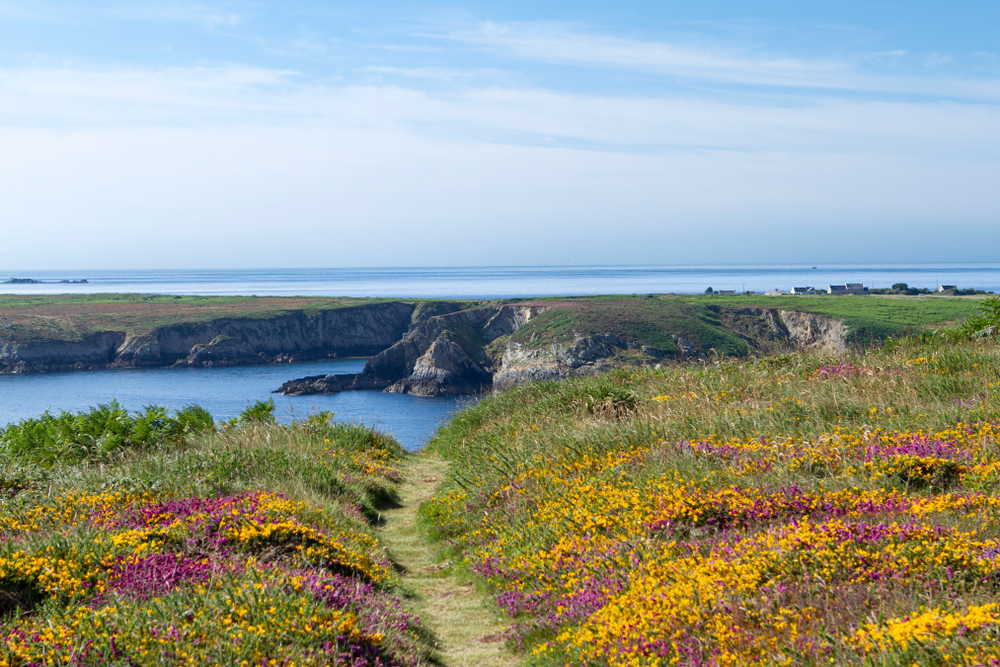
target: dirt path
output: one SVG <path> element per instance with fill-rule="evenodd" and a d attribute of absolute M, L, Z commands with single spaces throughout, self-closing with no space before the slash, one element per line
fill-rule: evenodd
<path fill-rule="evenodd" d="M 382 512 L 382 540 L 405 570 L 404 577 L 407 587 L 418 596 L 418 609 L 424 622 L 438 637 L 439 661 L 447 667 L 507 667 L 517 663 L 516 657 L 506 650 L 501 637 L 505 627 L 485 605 L 482 597 L 475 592 L 471 583 L 459 581 L 446 563 L 438 563 L 435 559 L 435 548 L 425 541 L 416 524 L 417 509 L 422 502 L 430 498 L 447 473 L 448 463 L 431 455 L 419 455 L 408 458 L 403 465 L 404 480 L 399 489 L 403 507 Z"/>

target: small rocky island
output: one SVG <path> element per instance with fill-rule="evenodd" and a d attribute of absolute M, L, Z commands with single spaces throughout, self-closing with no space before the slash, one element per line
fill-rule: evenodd
<path fill-rule="evenodd" d="M 0 282 L 0 284 L 45 284 L 47 281 L 28 278 L 13 278 L 13 277 L 5 281 Z M 74 280 L 63 279 L 59 281 L 53 281 L 59 284 L 88 284 L 88 279 Z"/>

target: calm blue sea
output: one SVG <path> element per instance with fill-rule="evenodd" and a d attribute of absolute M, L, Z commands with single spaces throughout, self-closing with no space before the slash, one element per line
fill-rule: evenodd
<path fill-rule="evenodd" d="M 0 281 L 8 276 L 48 281 L 44 284 L 24 285 L 0 284 L 0 293 L 35 294 L 122 292 L 169 294 L 289 296 L 300 295 L 490 299 L 495 298 L 571 295 L 667 293 L 701 293 L 707 288 L 764 291 L 770 289 L 861 282 L 870 287 L 888 287 L 897 282 L 933 289 L 942 283 L 1000 292 L 1000 264 L 986 265 L 913 265 L 769 266 L 719 267 L 524 267 L 458 268 L 165 270 L 74 271 L 68 270 L 30 271 L 0 271 Z M 56 281 L 88 279 L 88 284 L 61 284 Z"/>
<path fill-rule="evenodd" d="M 769 289 L 861 282 L 870 287 L 886 287 L 901 281 L 912 286 L 934 288 L 941 283 L 1000 292 L 1000 265 L 954 265 L 677 267 L 559 267 L 348 269 L 3 271 L 0 267 L 0 278 L 29 278 L 45 281 L 41 284 L 18 285 L 0 284 L 0 293 L 35 294 L 123 292 L 169 294 L 290 296 L 307 295 L 489 299 L 494 298 L 570 295 L 669 293 L 701 293 L 707 288 L 763 291 Z M 265 399 L 286 380 L 309 375 L 359 372 L 365 360 L 338 360 L 325 362 L 239 368 L 123 370 L 0 376 L 0 424 L 38 415 L 45 410 L 81 410 L 114 398 L 134 411 L 149 403 L 179 408 L 191 402 L 204 406 L 218 419 L 229 419 L 253 401 Z M 419 449 L 439 424 L 462 402 L 456 399 L 428 398 L 368 391 L 323 396 L 275 398 L 283 421 L 316 410 L 332 410 L 340 419 L 372 425 L 397 437 L 410 449 Z M 87 279 L 87 284 L 65 284 L 57 281 Z"/>
<path fill-rule="evenodd" d="M 270 394 L 287 380 L 311 375 L 361 372 L 365 359 L 344 359 L 328 361 L 251 367 L 113 370 L 17 375 L 0 375 L 0 424 L 36 416 L 48 409 L 73 411 L 82 410 L 114 398 L 130 410 L 140 410 L 144 405 L 155 404 L 177 409 L 189 404 L 200 405 L 210 411 L 217 420 L 229 419 L 253 402 L 274 397 L 278 419 L 284 423 L 322 409 L 335 412 L 338 420 L 366 424 L 393 435 L 409 450 L 419 449 L 444 419 L 467 399 L 422 397 L 370 391 L 311 396 L 282 396 Z"/>

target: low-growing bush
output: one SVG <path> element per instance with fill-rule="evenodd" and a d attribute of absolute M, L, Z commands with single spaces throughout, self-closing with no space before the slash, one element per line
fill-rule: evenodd
<path fill-rule="evenodd" d="M 36 418 L 22 420 L 0 429 L 0 452 L 14 458 L 50 465 L 60 461 L 107 460 L 126 450 L 149 449 L 165 444 L 175 444 L 192 435 L 213 430 L 214 425 L 211 415 L 199 406 L 188 406 L 171 416 L 165 407 L 148 406 L 142 411 L 131 414 L 115 400 L 86 411 L 52 414 L 47 412 Z"/>

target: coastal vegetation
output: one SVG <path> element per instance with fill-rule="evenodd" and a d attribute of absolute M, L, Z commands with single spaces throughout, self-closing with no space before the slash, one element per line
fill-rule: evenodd
<path fill-rule="evenodd" d="M 321 413 L 284 427 L 274 423 L 267 402 L 253 406 L 231 423 L 214 425 L 193 407 L 169 417 L 155 408 L 129 415 L 113 404 L 77 415 L 46 416 L 4 430 L 0 474 L 0 665 L 424 665 L 431 651 L 431 636 L 407 608 L 399 577 L 375 528 L 380 511 L 394 500 L 404 451 L 392 438 L 355 425 L 331 423 L 331 415 Z M 62 443 L 67 456 L 52 456 Z"/>
<path fill-rule="evenodd" d="M 817 314 L 842 321 L 849 327 L 848 342 L 858 347 L 875 344 L 890 337 L 905 335 L 927 329 L 954 325 L 975 313 L 980 299 L 952 298 L 937 296 L 911 297 L 891 297 L 767 296 L 743 294 L 739 295 L 648 295 L 566 298 L 524 301 L 550 304 L 553 308 L 534 319 L 518 331 L 513 340 L 537 346 L 549 341 L 570 339 L 574 336 L 597 332 L 608 333 L 671 353 L 677 352 L 676 335 L 697 342 L 702 350 L 715 349 L 719 354 L 744 355 L 752 350 L 734 323 L 732 316 L 748 309 L 784 310 Z"/>
<path fill-rule="evenodd" d="M 972 308 L 964 324 L 939 332 L 930 327 L 964 315 L 934 298 L 897 298 L 906 307 L 878 312 L 879 299 L 827 299 L 833 305 L 780 296 L 802 310 L 858 301 L 854 317 L 893 317 L 912 334 L 831 357 L 818 352 L 715 353 L 672 363 L 631 365 L 587 377 L 527 383 L 485 397 L 451 418 L 420 454 L 407 454 L 391 437 L 317 413 L 283 426 L 275 422 L 273 401 L 261 401 L 221 424 L 195 405 L 171 413 L 154 405 L 131 413 L 113 401 L 80 413 L 48 413 L 0 429 L 0 665 L 489 665 L 976 665 L 1000 662 L 1000 300 L 950 300 Z M 737 332 L 723 298 L 641 296 L 559 300 L 573 306 L 543 310 L 506 338 L 524 345 L 576 335 L 574 326 L 638 326 L 624 333 L 639 337 L 666 312 L 677 322 Z M 736 309 L 782 309 L 773 299 L 737 297 Z M 423 306 L 425 322 L 455 312 L 447 301 Z"/>
<path fill-rule="evenodd" d="M 266 297 L 112 294 L 84 294 L 80 295 L 0 295 L 0 343 L 4 338 L 25 342 L 78 341 L 98 332 L 119 331 L 137 337 L 148 335 L 159 328 L 198 324 L 220 319 L 268 319 L 294 312 L 316 313 L 321 311 L 373 303 L 384 303 L 392 300 L 315 297 Z"/>
<path fill-rule="evenodd" d="M 525 332 L 526 338 L 549 339 L 574 332 L 583 335 L 615 331 L 632 336 L 644 344 L 668 345 L 662 338 L 663 326 L 694 338 L 706 335 L 706 344 L 716 342 L 727 350 L 738 351 L 743 346 L 726 334 L 724 325 L 718 321 L 719 311 L 751 307 L 788 309 L 842 318 L 859 327 L 877 326 L 880 336 L 903 333 L 915 328 L 936 327 L 963 320 L 975 311 L 977 299 L 935 296 L 842 298 L 807 296 L 788 297 L 683 295 L 622 295 L 591 297 L 559 297 L 543 299 L 512 299 L 487 302 L 493 306 L 508 303 L 540 303 L 554 311 Z M 400 300 L 315 297 L 256 297 L 117 294 L 27 296 L 0 294 L 0 342 L 32 343 L 82 340 L 97 333 L 115 331 L 140 339 L 166 327 L 191 327 L 219 320 L 266 320 L 297 313 L 312 315 L 325 311 Z M 412 320 L 416 324 L 433 317 L 480 305 L 479 301 L 443 300 L 405 300 L 414 305 Z"/>
<path fill-rule="evenodd" d="M 800 353 L 611 372 L 597 377 L 522 385 L 488 397 L 454 417 L 430 443 L 429 454 L 451 461 L 449 480 L 421 510 L 423 526 L 445 553 L 477 576 L 501 613 L 513 621 L 507 642 L 530 665 L 985 665 L 1000 662 L 1000 348 L 993 337 L 925 334 L 895 340 L 882 348 L 832 358 Z"/>

